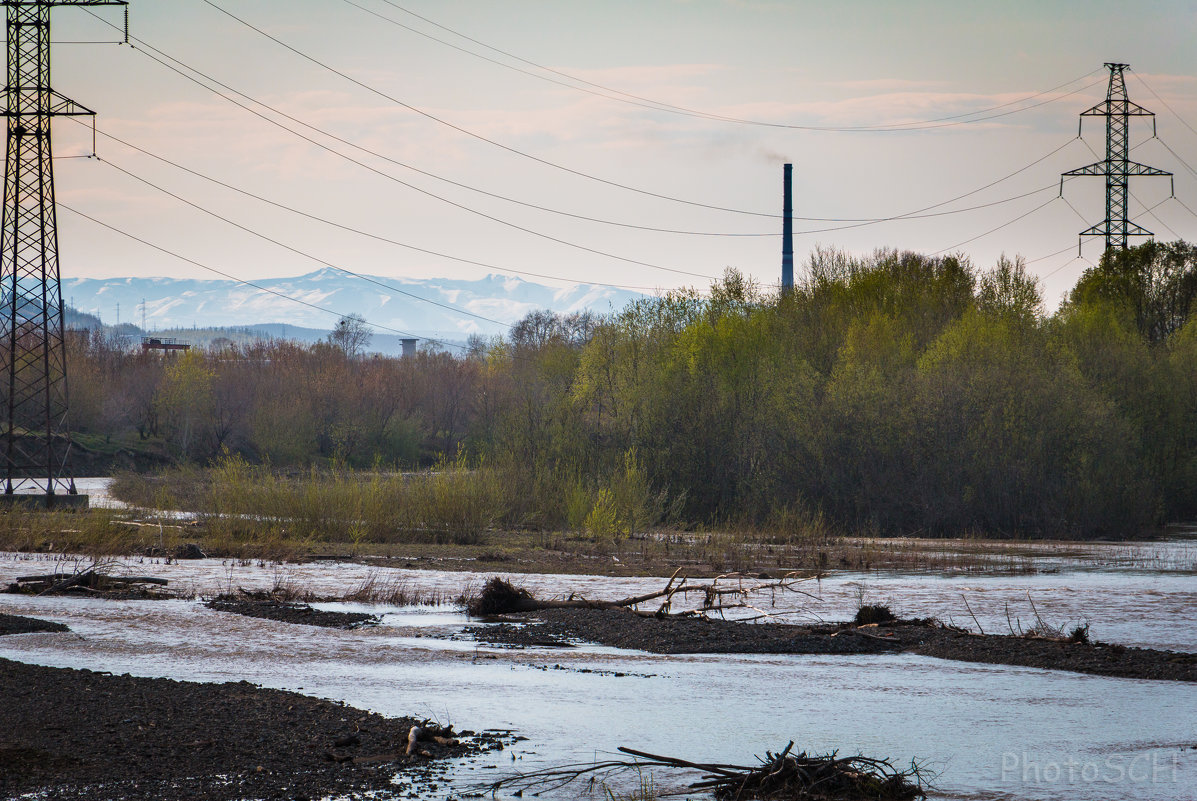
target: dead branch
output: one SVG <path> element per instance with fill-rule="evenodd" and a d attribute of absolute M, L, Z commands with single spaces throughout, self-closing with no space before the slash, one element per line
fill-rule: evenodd
<path fill-rule="evenodd" d="M 563 608 L 578 609 L 629 609 L 643 616 L 662 617 L 702 617 L 735 609 L 749 609 L 767 617 L 767 613 L 750 604 L 747 598 L 760 593 L 792 592 L 814 598 L 813 594 L 798 589 L 797 585 L 813 577 L 790 573 L 777 580 L 746 582 L 745 577 L 735 574 L 717 576 L 709 582 L 689 583 L 686 576 L 679 577 L 680 567 L 660 590 L 612 601 L 592 600 L 572 594 L 566 599 L 537 599 L 527 590 L 498 577 L 491 577 L 478 596 L 467 604 L 468 613 L 475 617 Z M 692 608 L 676 612 L 671 611 L 676 599 L 701 594 L 701 602 Z M 659 608 L 654 612 L 636 609 L 640 605 L 663 598 Z"/>
<path fill-rule="evenodd" d="M 93 568 L 72 574 L 51 574 L 17 577 L 14 586 L 18 592 L 31 592 L 37 595 L 57 594 L 70 590 L 97 592 L 104 592 L 115 589 L 147 584 L 163 586 L 168 585 L 168 580 L 149 576 L 110 576 Z"/>
<path fill-rule="evenodd" d="M 964 601 L 966 608 L 973 620 L 976 624 L 980 633 L 980 634 L 984 635 L 984 631 L 972 610 L 969 604 L 965 595 L 961 593 L 962 600 Z"/>
<path fill-rule="evenodd" d="M 493 793 L 501 789 L 517 790 L 517 795 L 529 790 L 544 791 L 559 788 L 587 776 L 592 784 L 625 772 L 641 772 L 648 767 L 700 773 L 688 786 L 689 790 L 710 791 L 718 801 L 742 801 L 784 798 L 799 801 L 830 801 L 835 798 L 850 801 L 906 801 L 926 798 L 923 770 L 914 762 L 906 771 L 895 768 L 889 760 L 857 756 L 840 758 L 836 752 L 825 755 L 792 754 L 792 741 L 776 755 L 769 751 L 755 766 L 698 762 L 622 747 L 619 752 L 632 756 L 633 760 L 608 760 L 587 765 L 573 764 L 505 777 L 480 789 Z"/>

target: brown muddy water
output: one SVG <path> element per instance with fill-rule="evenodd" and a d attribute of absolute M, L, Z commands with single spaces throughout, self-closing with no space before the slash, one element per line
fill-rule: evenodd
<path fill-rule="evenodd" d="M 318 603 L 319 607 L 381 614 L 381 625 L 348 631 L 292 625 L 216 612 L 195 601 L 116 601 L 0 595 L 0 611 L 66 623 L 70 633 L 0 637 L 0 656 L 39 664 L 203 681 L 244 680 L 338 700 L 383 714 L 427 716 L 470 729 L 510 728 L 529 739 L 483 762 L 463 763 L 455 772 L 453 790 L 438 789 L 439 797 L 455 795 L 500 773 L 605 758 L 620 745 L 702 761 L 752 763 L 754 755 L 795 740 L 799 748 L 919 761 L 939 772 L 933 797 L 952 799 L 1192 799 L 1197 785 L 1197 686 L 1173 682 L 1116 679 L 1043 670 L 952 662 L 917 656 L 661 656 L 594 646 L 513 650 L 481 646 L 461 633 L 470 620 L 456 608 Z M 1034 625 L 1028 593 L 1044 622 L 1068 626 L 1087 621 L 1096 640 L 1197 652 L 1197 579 L 1191 571 L 1128 568 L 1121 555 L 1127 546 L 1110 545 L 1109 559 L 1097 558 L 1052 561 L 1049 573 L 1016 576 L 838 575 L 803 587 L 814 596 L 777 596 L 769 610 L 804 620 L 849 618 L 860 600 L 887 603 L 904 616 L 934 616 L 975 628 L 962 596 L 985 631 L 1005 634 L 1010 624 Z M 205 560 L 172 564 L 143 560 L 126 563 L 128 572 L 166 577 L 173 588 L 204 597 L 239 587 L 261 589 L 283 584 L 321 595 L 339 595 L 370 581 L 453 596 L 486 580 L 482 575 L 388 569 L 346 564 L 258 565 Z M 547 575 L 512 576 L 539 594 L 615 598 L 659 588 L 664 580 Z M 54 568 L 54 561 L 0 553 L 0 582 Z M 1195 544 L 1188 540 L 1156 545 L 1174 551 L 1180 566 Z M 544 797 L 578 798 L 579 788 Z"/>

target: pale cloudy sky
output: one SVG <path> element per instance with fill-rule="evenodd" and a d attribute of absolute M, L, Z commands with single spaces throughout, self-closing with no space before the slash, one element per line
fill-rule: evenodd
<path fill-rule="evenodd" d="M 819 231 L 852 224 L 796 220 L 798 263 L 818 244 L 863 252 L 886 246 L 925 252 L 960 251 L 987 267 L 1003 252 L 1027 257 L 1053 304 L 1088 264 L 1076 257 L 1077 233 L 1105 216 L 1102 179 L 1073 178 L 1055 201 L 1060 172 L 1096 161 L 1104 148 L 1104 119 L 1086 120 L 1084 141 L 1076 139 L 1078 113 L 1104 98 L 1108 61 L 1127 62 L 1129 96 L 1157 113 L 1159 141 L 1151 140 L 1150 122 L 1132 121 L 1133 158 L 1176 173 L 1176 201 L 1165 177 L 1133 180 L 1132 214 L 1157 206 L 1138 221 L 1163 239 L 1196 237 L 1197 192 L 1197 65 L 1192 48 L 1197 6 L 1189 0 L 1150 2 L 824 2 L 745 0 L 133 0 L 128 10 L 137 47 L 69 43 L 113 34 L 83 8 L 55 8 L 54 87 L 97 113 L 99 130 L 195 172 L 191 174 L 100 135 L 97 160 L 60 157 L 56 166 L 63 276 L 219 276 L 104 228 L 102 223 L 239 278 L 296 275 L 330 264 L 386 277 L 476 277 L 501 271 L 637 287 L 703 286 L 730 266 L 768 285 L 779 279 L 782 161 L 794 162 L 797 217 L 867 219 L 902 215 L 967 195 L 932 211 L 973 211 Z M 91 134 L 72 120 L 57 121 L 54 142 L 59 157 L 89 153 Z M 251 113 L 162 65 L 166 59 L 204 84 L 219 81 Z M 906 124 L 928 120 L 961 123 L 894 131 L 823 130 Z M 196 173 L 302 211 L 305 217 L 218 186 Z M 119 8 L 95 8 L 94 13 L 119 24 Z M 1095 261 L 1103 244 L 1090 238 L 1083 256 Z M 276 38 L 291 50 L 221 12 L 221 8 Z M 670 114 L 659 103 L 699 112 Z M 234 226 L 185 202 L 219 213 Z"/>

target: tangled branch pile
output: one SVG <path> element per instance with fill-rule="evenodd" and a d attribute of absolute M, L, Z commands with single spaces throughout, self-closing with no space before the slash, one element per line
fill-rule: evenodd
<path fill-rule="evenodd" d="M 112 576 L 95 569 L 70 574 L 60 573 L 17 577 L 14 583 L 9 585 L 5 591 L 11 593 L 39 595 L 74 594 L 84 594 L 113 597 L 135 596 L 140 597 L 168 597 L 161 591 L 152 590 L 152 586 L 165 586 L 169 582 L 165 579 L 148 576 Z"/>
<path fill-rule="evenodd" d="M 710 789 L 719 801 L 740 801 L 748 799 L 866 799 L 881 801 L 901 801 L 926 797 L 918 780 L 918 770 L 915 765 L 908 771 L 896 770 L 889 761 L 858 756 L 838 758 L 836 753 L 820 756 L 789 754 L 793 746 L 792 740 L 781 753 L 775 756 L 769 751 L 758 767 L 752 769 L 711 767 L 710 775 L 691 785 L 691 789 Z"/>
<path fill-rule="evenodd" d="M 792 740 L 779 754 L 767 753 L 757 766 L 699 763 L 620 747 L 619 751 L 635 758 L 631 761 L 611 760 L 586 766 L 574 765 L 507 777 L 487 786 L 491 792 L 501 789 L 541 790 L 558 788 L 584 776 L 606 778 L 624 771 L 642 773 L 647 767 L 700 771 L 703 775 L 688 786 L 690 790 L 711 792 L 717 801 L 909 801 L 926 798 L 921 768 L 913 762 L 909 770 L 898 770 L 890 761 L 859 756 L 840 758 L 835 752 L 825 755 L 792 754 Z"/>
<path fill-rule="evenodd" d="M 747 609 L 759 612 L 759 618 L 773 617 L 771 613 L 761 611 L 750 603 L 751 596 L 787 592 L 811 595 L 798 589 L 798 583 L 820 578 L 790 573 L 777 580 L 755 580 L 739 574 L 720 575 L 707 582 L 689 583 L 687 576 L 679 576 L 680 568 L 673 573 L 663 589 L 636 596 L 610 601 L 588 599 L 572 594 L 566 599 L 537 599 L 527 590 L 498 577 L 491 577 L 478 596 L 470 600 L 466 607 L 469 614 L 477 617 L 563 608 L 588 609 L 628 609 L 647 617 L 703 617 L 733 609 Z M 693 596 L 698 596 L 698 603 L 674 612 L 674 604 Z M 637 606 L 651 602 L 660 602 L 655 610 L 640 610 Z"/>

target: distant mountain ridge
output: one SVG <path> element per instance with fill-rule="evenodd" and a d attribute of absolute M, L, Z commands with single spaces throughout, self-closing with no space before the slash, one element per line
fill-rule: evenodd
<path fill-rule="evenodd" d="M 531 311 L 546 308 L 563 314 L 586 310 L 602 314 L 642 297 L 640 293 L 589 284 L 551 287 L 508 276 L 490 275 L 478 280 L 386 278 L 368 275 L 369 281 L 329 268 L 304 275 L 253 281 L 268 292 L 231 280 L 153 278 L 63 279 L 62 298 L 76 310 L 98 317 L 110 325 L 120 321 L 142 325 L 144 308 L 144 329 L 240 327 L 275 324 L 328 331 L 341 316 L 356 312 L 372 324 L 396 330 L 378 329 L 378 334 L 402 333 L 422 338 L 465 340 L 470 334 L 497 335 Z M 312 306 L 331 309 L 327 314 Z"/>

